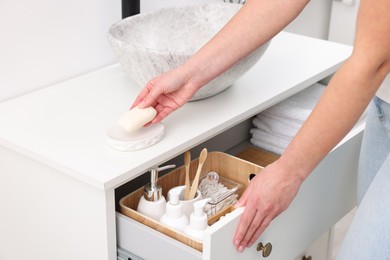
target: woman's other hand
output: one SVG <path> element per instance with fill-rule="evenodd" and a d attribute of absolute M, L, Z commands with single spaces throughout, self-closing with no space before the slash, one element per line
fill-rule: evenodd
<path fill-rule="evenodd" d="M 245 210 L 240 220 L 233 242 L 238 251 L 241 252 L 247 247 L 251 247 L 268 226 L 272 220 L 285 210 L 290 204 L 296 195 L 303 180 L 282 167 L 280 162 L 276 161 L 275 163 L 269 165 L 252 179 L 249 185 L 235 207 L 240 207 L 245 206 Z"/>

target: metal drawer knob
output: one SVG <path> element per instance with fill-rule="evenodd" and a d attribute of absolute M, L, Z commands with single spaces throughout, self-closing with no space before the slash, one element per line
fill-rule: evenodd
<path fill-rule="evenodd" d="M 263 244 L 261 241 L 257 246 L 257 251 L 262 251 L 262 255 L 263 257 L 267 257 L 271 254 L 272 248 L 272 244 L 270 243 L 268 243 L 264 245 Z"/>

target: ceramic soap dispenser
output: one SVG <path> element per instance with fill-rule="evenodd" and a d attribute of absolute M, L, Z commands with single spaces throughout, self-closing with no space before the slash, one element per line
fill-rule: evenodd
<path fill-rule="evenodd" d="M 166 205 L 166 210 L 164 214 L 162 216 L 160 220 L 161 223 L 175 230 L 183 233 L 188 224 L 188 219 L 184 214 L 182 205 L 179 200 L 180 191 L 177 189 L 171 189 L 169 192 L 169 198 L 170 198 L 167 204 Z"/>
<path fill-rule="evenodd" d="M 207 215 L 204 211 L 204 208 L 207 202 L 211 200 L 208 198 L 195 202 L 194 205 L 194 212 L 191 214 L 190 219 L 190 223 L 185 230 L 185 234 L 186 234 L 193 239 L 199 241 L 203 241 L 204 235 L 205 232 L 208 227 L 208 219 Z"/>
<path fill-rule="evenodd" d="M 165 212 L 166 204 L 166 200 L 162 193 L 162 187 L 157 183 L 158 179 L 158 173 L 163 170 L 170 169 L 176 167 L 175 165 L 168 165 L 166 166 L 154 168 L 150 170 L 150 182 L 144 186 L 144 192 L 143 197 L 142 195 L 138 204 L 137 211 L 144 215 L 154 219 L 155 220 L 159 221 L 161 217 Z"/>

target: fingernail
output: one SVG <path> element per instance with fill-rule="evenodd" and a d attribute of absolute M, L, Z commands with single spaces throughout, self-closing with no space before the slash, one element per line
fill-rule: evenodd
<path fill-rule="evenodd" d="M 235 240 L 234 243 L 235 246 L 238 247 L 240 243 L 240 240 Z"/>
<path fill-rule="evenodd" d="M 244 246 L 240 246 L 238 249 L 239 252 L 243 252 L 244 250 Z"/>
<path fill-rule="evenodd" d="M 145 102 L 145 100 L 142 100 L 138 105 L 139 108 L 144 108 Z"/>

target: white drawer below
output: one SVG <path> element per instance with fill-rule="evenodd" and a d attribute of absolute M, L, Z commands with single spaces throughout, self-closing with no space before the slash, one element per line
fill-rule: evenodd
<path fill-rule="evenodd" d="M 202 253 L 171 238 L 124 215 L 117 212 L 116 218 L 117 232 L 117 241 L 118 247 L 122 248 L 139 256 L 147 260 L 174 259 L 199 260 L 202 259 Z"/>
<path fill-rule="evenodd" d="M 117 232 L 118 246 L 148 260 L 170 259 L 203 260 L 232 260 L 241 259 L 254 260 L 263 259 L 260 252 L 256 251 L 257 243 L 272 243 L 273 250 L 267 259 L 274 260 L 288 260 L 293 259 L 306 249 L 356 205 L 356 177 L 361 140 L 363 131 L 357 131 L 331 152 L 306 180 L 302 186 L 296 198 L 287 210 L 274 220 L 266 231 L 252 247 L 247 249 L 242 253 L 237 252 L 232 241 L 239 220 L 244 208 L 237 209 L 227 215 L 211 226 L 206 235 L 203 245 L 203 253 L 121 214 L 117 212 Z"/>

